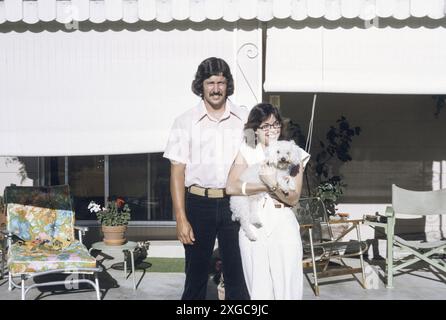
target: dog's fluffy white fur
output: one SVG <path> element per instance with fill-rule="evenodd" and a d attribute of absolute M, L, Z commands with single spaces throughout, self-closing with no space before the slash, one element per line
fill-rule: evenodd
<path fill-rule="evenodd" d="M 265 159 L 268 165 L 276 167 L 277 171 L 277 177 L 278 187 L 286 194 L 295 189 L 295 181 L 289 176 L 295 176 L 299 170 L 301 157 L 300 152 L 300 148 L 296 145 L 294 141 L 288 141 L 280 140 L 267 147 L 265 153 Z M 242 228 L 248 238 L 252 241 L 258 240 L 250 225 L 260 228 L 262 224 L 257 212 L 260 204 L 260 200 L 264 197 L 265 193 L 260 193 L 255 195 L 245 196 L 231 196 L 230 201 L 230 208 L 232 212 L 232 221 L 239 221 Z M 241 182 L 254 183 L 261 183 L 259 176 L 260 165 L 251 165 L 242 174 L 240 178 Z"/>

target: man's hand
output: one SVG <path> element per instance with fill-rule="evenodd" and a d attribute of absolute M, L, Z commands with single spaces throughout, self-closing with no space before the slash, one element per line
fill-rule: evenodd
<path fill-rule="evenodd" d="M 177 236 L 179 240 L 182 244 L 190 245 L 194 245 L 195 239 L 194 234 L 191 226 L 187 219 L 177 221 L 176 229 L 177 233 Z"/>

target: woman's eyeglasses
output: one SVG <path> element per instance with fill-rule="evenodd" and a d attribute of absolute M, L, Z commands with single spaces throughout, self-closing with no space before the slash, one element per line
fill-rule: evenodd
<path fill-rule="evenodd" d="M 258 127 L 262 130 L 265 131 L 267 131 L 273 129 L 271 128 L 277 129 L 281 128 L 281 125 L 279 121 L 277 121 L 272 124 L 264 124 Z"/>

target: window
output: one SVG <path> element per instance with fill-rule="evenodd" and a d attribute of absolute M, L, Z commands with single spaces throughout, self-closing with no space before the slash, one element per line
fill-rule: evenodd
<path fill-rule="evenodd" d="M 68 181 L 73 199 L 73 204 L 76 215 L 76 219 L 81 220 L 96 220 L 96 216 L 88 211 L 87 207 L 90 201 L 94 201 L 100 205 L 104 205 L 104 156 L 84 156 L 80 157 L 68 157 Z"/>
<path fill-rule="evenodd" d="M 44 177 L 45 185 L 60 185 L 65 184 L 65 157 L 47 157 L 44 162 Z"/>
<path fill-rule="evenodd" d="M 162 157 L 162 153 L 153 153 L 149 154 L 150 172 L 150 178 L 149 182 L 150 188 L 150 195 L 149 202 L 151 203 L 150 220 L 155 221 L 174 221 L 170 189 L 170 161 L 167 159 Z"/>
<path fill-rule="evenodd" d="M 170 172 L 170 161 L 162 157 L 162 153 L 152 153 L 150 154 L 114 155 L 106 156 L 84 156 L 62 157 L 50 157 L 44 158 L 44 169 L 42 173 L 42 185 L 56 185 L 68 183 L 70 187 L 77 220 L 96 220 L 96 216 L 88 211 L 87 206 L 91 200 L 103 206 L 106 199 L 114 200 L 119 197 L 124 199 L 131 208 L 132 222 L 141 221 L 173 221 L 169 182 Z"/>
<path fill-rule="evenodd" d="M 109 195 L 110 199 L 123 198 L 129 205 L 132 211 L 132 221 L 166 221 L 173 220 L 171 205 L 169 182 L 170 170 L 170 164 L 168 160 L 163 158 L 161 153 L 154 153 L 152 154 L 120 155 L 109 157 L 109 191 Z"/>
<path fill-rule="evenodd" d="M 119 197 L 125 200 L 131 210 L 131 217 L 132 221 L 140 220 L 148 220 L 148 210 L 150 210 L 147 199 L 148 199 L 148 154 L 138 154 L 136 155 L 123 155 L 109 156 L 109 199 L 114 200 Z"/>

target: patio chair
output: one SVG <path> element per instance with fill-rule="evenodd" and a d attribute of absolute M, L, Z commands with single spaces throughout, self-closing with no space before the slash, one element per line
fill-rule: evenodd
<path fill-rule="evenodd" d="M 313 284 L 308 277 L 314 291 L 315 295 L 319 296 L 319 279 L 322 278 L 351 274 L 355 277 L 355 273 L 362 273 L 362 279 L 361 284 L 365 289 L 365 273 L 363 257 L 363 253 L 367 251 L 368 247 L 366 242 L 361 241 L 361 237 L 359 225 L 363 220 L 329 220 L 324 203 L 320 198 L 316 197 L 310 198 L 301 198 L 296 209 L 296 216 L 300 224 L 303 249 L 303 263 L 304 269 L 310 269 L 313 274 Z M 347 265 L 343 259 L 350 257 L 359 257 L 360 263 L 360 267 L 352 267 Z M 357 240 L 343 241 L 344 236 L 348 234 L 351 230 L 356 230 L 357 236 Z M 334 235 L 332 227 L 341 224 L 346 227 L 339 235 Z M 340 262 L 337 265 L 334 261 Z"/>
<path fill-rule="evenodd" d="M 74 226 L 74 214 L 68 185 L 61 186 L 39 187 L 26 187 L 10 186 L 5 188 L 4 195 L 7 217 L 7 230 L 3 232 L 7 237 L 8 241 L 7 250 L 7 264 L 9 285 L 8 289 L 21 288 L 21 297 L 24 301 L 28 290 L 36 287 L 65 285 L 65 289 L 72 288 L 76 285 L 82 283 L 89 284 L 95 289 L 97 299 L 100 300 L 100 289 L 97 275 L 102 269 L 96 265 L 96 259 L 90 255 L 87 249 L 82 243 L 82 237 L 89 228 Z M 55 274 L 69 274 L 68 280 L 44 282 L 46 275 L 54 278 Z M 75 239 L 75 229 L 79 230 L 79 240 Z M 94 275 L 94 281 L 87 279 L 87 275 Z M 32 284 L 26 284 L 30 279 L 37 280 Z M 20 284 L 16 283 L 16 278 L 20 278 Z"/>
<path fill-rule="evenodd" d="M 433 241 L 427 241 L 425 233 L 403 232 L 396 233 L 394 228 L 405 221 L 416 219 L 420 216 L 424 218 L 429 215 L 446 215 L 446 189 L 434 191 L 412 191 L 401 188 L 393 184 L 392 187 L 392 205 L 386 208 L 387 225 L 385 229 L 387 234 L 387 259 L 386 263 L 387 283 L 387 288 L 393 288 L 393 278 L 397 271 L 399 271 L 418 262 L 422 261 L 445 273 L 446 273 L 446 263 L 439 259 L 435 260 L 432 255 L 443 254 L 446 247 L 446 239 L 437 239 Z M 409 256 L 396 260 L 394 258 L 395 247 L 409 253 Z M 397 219 L 398 215 L 405 215 L 406 219 Z"/>

